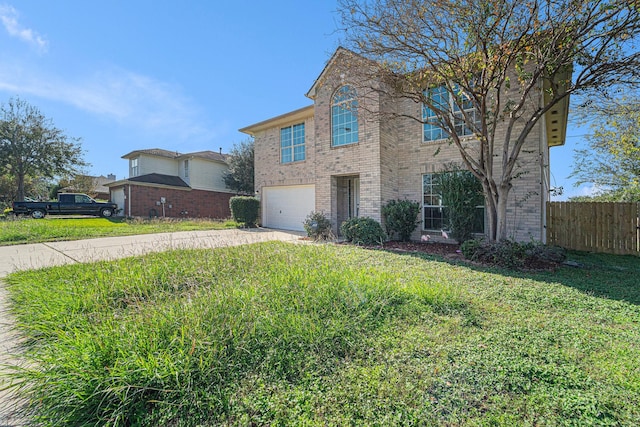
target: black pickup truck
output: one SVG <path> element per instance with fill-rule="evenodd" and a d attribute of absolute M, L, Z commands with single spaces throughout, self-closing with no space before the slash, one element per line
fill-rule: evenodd
<path fill-rule="evenodd" d="M 23 201 L 17 202 L 13 202 L 13 213 L 17 215 L 29 215 L 36 219 L 44 217 L 49 214 L 54 215 L 92 215 L 106 217 L 111 217 L 117 213 L 117 204 L 110 202 L 97 202 L 86 194 L 68 193 L 62 193 L 58 195 L 58 201 L 32 202 Z"/>

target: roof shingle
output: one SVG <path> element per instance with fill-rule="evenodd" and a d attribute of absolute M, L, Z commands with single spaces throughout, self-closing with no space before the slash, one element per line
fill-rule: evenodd
<path fill-rule="evenodd" d="M 189 185 L 184 182 L 181 178 L 177 176 L 167 175 L 155 173 L 152 173 L 129 178 L 128 177 L 128 181 L 139 182 L 172 186 L 177 187 L 184 187 L 189 188 Z"/>

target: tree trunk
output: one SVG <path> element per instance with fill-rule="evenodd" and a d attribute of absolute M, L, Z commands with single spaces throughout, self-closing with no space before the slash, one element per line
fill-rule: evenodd
<path fill-rule="evenodd" d="M 507 221 L 507 209 L 508 195 L 511 189 L 511 185 L 505 183 L 499 186 L 494 192 L 488 182 L 482 182 L 485 199 L 485 205 L 488 229 L 485 236 L 491 241 L 496 241 L 503 240 L 508 238 Z"/>
<path fill-rule="evenodd" d="M 17 197 L 18 201 L 24 201 L 25 197 L 25 186 L 24 184 L 25 178 L 24 174 L 19 174 L 16 176 L 17 182 Z"/>
<path fill-rule="evenodd" d="M 492 189 L 487 180 L 482 182 L 485 201 L 485 205 L 487 220 L 488 229 L 486 233 L 487 238 L 491 241 L 496 240 L 497 224 L 497 213 L 495 201 L 493 195 Z"/>
<path fill-rule="evenodd" d="M 507 209 L 508 195 L 512 186 L 503 184 L 499 188 L 498 192 L 497 215 L 497 232 L 494 240 L 503 240 L 508 239 L 507 228 Z"/>

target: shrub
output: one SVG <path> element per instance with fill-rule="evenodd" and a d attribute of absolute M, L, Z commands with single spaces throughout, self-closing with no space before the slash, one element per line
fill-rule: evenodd
<path fill-rule="evenodd" d="M 420 203 L 407 200 L 392 200 L 382 207 L 382 213 L 385 223 L 386 230 L 389 237 L 396 233 L 398 234 L 401 241 L 409 241 L 411 233 L 414 231 L 420 222 L 419 214 L 420 212 Z"/>
<path fill-rule="evenodd" d="M 331 221 L 321 212 L 312 211 L 305 219 L 303 226 L 308 236 L 316 240 L 331 240 L 333 237 Z"/>
<path fill-rule="evenodd" d="M 484 204 L 484 198 L 481 185 L 477 178 L 469 171 L 460 169 L 457 165 L 451 164 L 445 167 L 444 172 L 436 175 L 436 182 L 441 192 L 443 205 L 446 206 L 448 221 L 447 226 L 451 229 L 450 235 L 460 243 L 462 243 L 472 238 L 474 231 L 482 227 L 477 224 L 478 220 L 477 213 L 477 207 Z"/>
<path fill-rule="evenodd" d="M 243 224 L 248 227 L 254 227 L 257 223 L 260 201 L 254 197 L 246 196 L 235 196 L 230 199 L 229 203 L 232 216 L 235 221 Z"/>
<path fill-rule="evenodd" d="M 560 247 L 554 246 L 547 246 L 539 242 L 518 242 L 507 240 L 498 241 L 474 240 L 467 240 L 461 246 L 461 251 L 465 258 L 487 264 L 500 266 L 510 268 L 547 268 L 556 266 L 561 263 L 566 259 L 566 251 Z"/>
<path fill-rule="evenodd" d="M 351 242 L 358 245 L 369 245 L 380 244 L 386 240 L 386 235 L 379 222 L 369 217 L 354 217 L 343 222 L 340 227 L 341 232 L 347 241 Z"/>
<path fill-rule="evenodd" d="M 466 241 L 462 243 L 460 249 L 462 253 L 467 259 L 474 260 L 476 256 L 477 251 L 479 251 L 479 247 L 482 241 L 477 239 L 472 239 Z"/>

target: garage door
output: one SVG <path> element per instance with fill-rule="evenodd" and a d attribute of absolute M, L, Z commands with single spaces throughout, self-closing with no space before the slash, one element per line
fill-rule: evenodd
<path fill-rule="evenodd" d="M 120 187 L 113 189 L 115 188 L 110 189 L 110 200 L 117 204 L 119 211 L 117 215 L 122 216 L 124 215 L 125 199 L 124 187 Z"/>
<path fill-rule="evenodd" d="M 298 186 L 268 187 L 263 187 L 262 208 L 263 227 L 291 230 L 304 231 L 303 222 L 310 212 L 315 210 L 315 185 L 300 185 Z"/>

